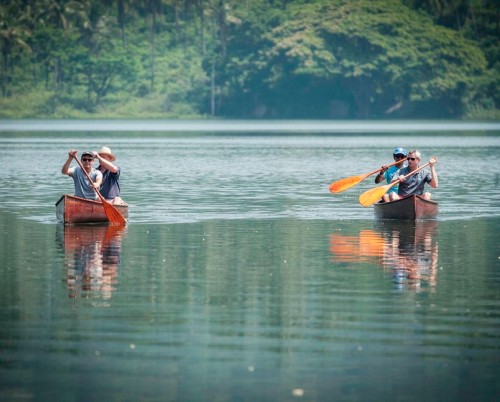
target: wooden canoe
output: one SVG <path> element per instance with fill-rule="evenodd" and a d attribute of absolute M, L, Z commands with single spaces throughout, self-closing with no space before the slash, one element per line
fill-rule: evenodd
<path fill-rule="evenodd" d="M 434 201 L 425 199 L 419 195 L 413 195 L 399 200 L 383 203 L 379 202 L 374 205 L 374 209 L 375 217 L 380 219 L 418 220 L 425 219 L 436 219 L 438 212 L 438 203 Z"/>
<path fill-rule="evenodd" d="M 82 198 L 70 195 L 64 195 L 56 202 L 56 215 L 57 219 L 65 224 L 83 224 L 108 223 L 109 221 L 107 217 L 103 206 L 101 202 Z M 128 204 L 124 204 L 120 205 L 112 205 L 123 215 L 124 219 L 128 219 Z"/>

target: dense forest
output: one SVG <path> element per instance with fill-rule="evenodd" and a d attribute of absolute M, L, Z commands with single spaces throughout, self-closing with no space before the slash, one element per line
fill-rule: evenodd
<path fill-rule="evenodd" d="M 0 7 L 1 83 L 0 118 L 249 118 L 272 119 L 396 119 L 411 118 L 498 119 L 500 115 L 499 81 L 500 77 L 500 7 L 497 0 L 27 0 L 2 0 Z"/>

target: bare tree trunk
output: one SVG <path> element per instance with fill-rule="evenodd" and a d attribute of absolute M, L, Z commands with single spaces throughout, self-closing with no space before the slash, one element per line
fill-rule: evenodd
<path fill-rule="evenodd" d="M 8 88 L 9 84 L 10 60 L 10 56 L 12 48 L 10 42 L 5 42 L 2 47 L 1 51 L 2 57 L 2 91 L 3 97 L 9 96 L 9 92 Z"/>
<path fill-rule="evenodd" d="M 197 0 L 197 4 L 199 12 L 200 24 L 200 38 L 201 46 L 202 56 L 206 56 L 206 49 L 205 34 L 204 36 L 205 30 L 205 26 L 204 9 L 201 0 Z"/>
<path fill-rule="evenodd" d="M 150 42 L 151 46 L 150 53 L 151 75 L 150 86 L 151 92 L 154 92 L 155 84 L 155 42 L 156 20 L 156 14 L 154 11 L 151 15 L 150 36 Z"/>
<path fill-rule="evenodd" d="M 222 59 L 226 59 L 227 49 L 227 32 L 226 15 L 225 4 L 226 6 L 225 0 L 219 0 L 218 3 L 216 16 L 219 33 L 219 37 L 221 46 L 221 51 Z"/>
<path fill-rule="evenodd" d="M 54 60 L 54 69 L 55 89 L 55 100 L 57 104 L 60 95 L 62 78 L 61 68 L 61 64 L 60 60 L 57 56 Z"/>
<path fill-rule="evenodd" d="M 90 106 L 92 102 L 92 84 L 93 86 L 92 74 L 91 69 L 88 69 L 86 72 L 88 82 L 87 91 L 87 100 L 88 106 Z"/>
<path fill-rule="evenodd" d="M 215 116 L 215 61 L 213 58 L 212 62 L 211 71 L 211 116 Z"/>
<path fill-rule="evenodd" d="M 123 47 L 127 47 L 127 40 L 125 28 L 125 8 L 124 1 L 122 0 L 117 0 L 117 5 L 118 21 L 121 33 L 122 43 Z"/>
<path fill-rule="evenodd" d="M 8 57 L 4 52 L 2 59 L 2 93 L 3 97 L 7 97 L 8 91 L 8 70 L 9 68 Z"/>

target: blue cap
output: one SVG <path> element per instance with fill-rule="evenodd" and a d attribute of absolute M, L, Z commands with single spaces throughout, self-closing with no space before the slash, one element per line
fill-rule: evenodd
<path fill-rule="evenodd" d="M 406 158 L 407 154 L 407 151 L 403 148 L 396 148 L 393 153 L 393 155 L 401 154 L 405 156 Z"/>

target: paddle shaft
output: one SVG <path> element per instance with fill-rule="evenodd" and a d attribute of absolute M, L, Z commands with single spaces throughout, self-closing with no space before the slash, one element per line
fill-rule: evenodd
<path fill-rule="evenodd" d="M 331 184 L 329 187 L 330 192 L 334 193 L 338 193 L 346 190 L 350 188 L 364 180 L 368 177 L 375 173 L 379 172 L 383 170 L 383 167 L 368 173 L 350 177 L 339 180 Z M 402 162 L 407 159 L 405 158 L 400 160 L 398 160 L 386 166 L 390 167 Z"/>
<path fill-rule="evenodd" d="M 73 156 L 73 157 L 81 168 L 83 172 L 84 172 L 90 183 L 94 183 L 93 182 L 90 176 L 83 166 L 79 159 L 75 156 Z M 93 186 L 92 187 L 97 194 L 103 203 L 107 201 L 105 199 L 99 191 L 98 189 Z"/>
<path fill-rule="evenodd" d="M 406 175 L 404 177 L 405 179 L 413 175 L 419 171 L 430 165 L 430 163 L 428 162 L 422 166 L 410 172 Z M 399 179 L 394 181 L 388 184 L 389 187 L 386 189 L 388 190 L 393 186 L 398 183 L 400 183 Z"/>
<path fill-rule="evenodd" d="M 386 165 L 387 167 L 388 168 L 405 161 L 407 159 L 406 157 L 404 158 L 399 160 L 392 163 L 388 165 Z M 366 177 L 368 177 L 373 174 L 376 173 L 377 173 L 383 170 L 383 168 L 378 168 L 380 169 L 375 170 L 372 172 L 367 174 Z"/>

